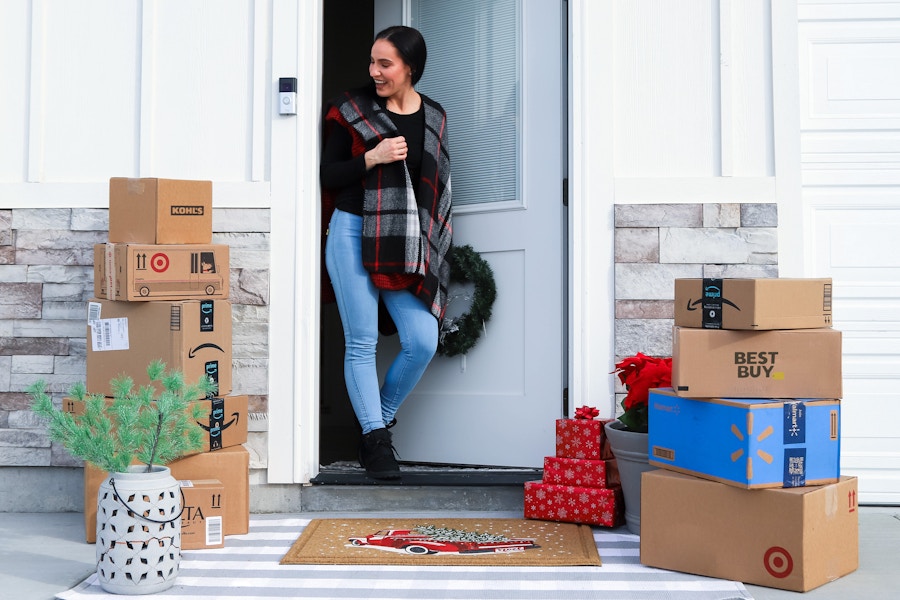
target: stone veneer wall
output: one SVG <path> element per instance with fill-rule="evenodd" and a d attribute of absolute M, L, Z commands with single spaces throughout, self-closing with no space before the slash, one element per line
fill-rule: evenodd
<path fill-rule="evenodd" d="M 45 426 L 34 418 L 25 389 L 38 379 L 44 380 L 58 402 L 72 384 L 86 378 L 86 303 L 93 295 L 93 244 L 108 241 L 108 211 L 104 209 L 0 209 L 0 467 L 61 467 L 81 465 L 48 438 Z M 230 298 L 233 310 L 233 393 L 250 396 L 250 435 L 251 468 L 263 468 L 266 463 L 266 436 L 268 392 L 269 250 L 270 214 L 268 209 L 215 209 L 213 213 L 213 242 L 230 245 Z"/>
<path fill-rule="evenodd" d="M 777 208 L 775 204 L 699 204 L 682 204 L 616 205 L 615 214 L 615 362 L 639 352 L 652 356 L 672 356 L 672 339 L 674 283 L 675 278 L 730 277 L 778 277 L 777 232 Z M 617 413 L 624 390 L 617 379 Z"/>

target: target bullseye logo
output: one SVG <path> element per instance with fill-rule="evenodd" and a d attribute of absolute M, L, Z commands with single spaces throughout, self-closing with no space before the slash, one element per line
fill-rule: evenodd
<path fill-rule="evenodd" d="M 169 259 L 167 255 L 163 253 L 157 253 L 152 256 L 150 262 L 151 269 L 156 272 L 159 273 L 165 272 L 169 266 Z"/>
<path fill-rule="evenodd" d="M 768 549 L 764 556 L 764 562 L 767 572 L 775 578 L 784 578 L 790 575 L 793 569 L 793 560 L 789 552 L 784 548 L 775 546 Z"/>

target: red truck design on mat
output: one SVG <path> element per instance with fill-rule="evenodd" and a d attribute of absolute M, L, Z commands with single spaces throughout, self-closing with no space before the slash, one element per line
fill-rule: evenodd
<path fill-rule="evenodd" d="M 508 538 L 504 536 L 445 528 L 426 525 L 408 529 L 383 529 L 373 534 L 362 537 L 350 537 L 349 542 L 355 546 L 366 546 L 392 550 L 401 550 L 410 554 L 421 555 L 441 553 L 471 554 L 480 553 L 508 553 L 523 552 L 527 549 L 539 547 L 532 538 Z"/>

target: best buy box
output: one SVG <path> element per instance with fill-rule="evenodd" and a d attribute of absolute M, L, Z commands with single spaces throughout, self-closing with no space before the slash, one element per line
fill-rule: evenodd
<path fill-rule="evenodd" d="M 164 245 L 152 245 L 107 243 L 94 245 L 94 294 L 96 298 L 127 301 L 175 300 L 197 297 L 224 299 L 229 297 L 230 287 L 229 246 L 220 244 Z"/>
<path fill-rule="evenodd" d="M 176 480 L 190 480 L 217 479 L 223 484 L 226 503 L 223 524 L 224 535 L 246 534 L 249 530 L 249 451 L 242 445 L 227 448 L 214 452 L 195 454 L 168 464 L 172 475 Z M 97 500 L 99 487 L 109 474 L 87 463 L 84 467 L 84 512 L 86 540 L 90 544 L 96 542 L 96 526 Z"/>
<path fill-rule="evenodd" d="M 695 398 L 735 397 L 750 398 L 842 398 L 842 336 L 840 331 L 830 328 L 754 331 L 722 330 L 683 327 L 675 326 L 673 330 L 673 359 L 672 384 L 677 394 Z"/>
<path fill-rule="evenodd" d="M 188 382 L 192 383 L 209 376 L 218 386 L 217 396 L 226 396 L 232 391 L 232 306 L 227 300 L 188 300 L 133 303 L 94 299 L 90 301 L 87 331 L 87 392 L 111 396 L 110 380 L 124 373 L 133 378 L 135 386 L 151 384 L 145 369 L 154 360 L 162 360 L 169 369 L 181 370 Z"/>
<path fill-rule="evenodd" d="M 204 405 L 206 416 L 196 422 L 204 433 L 204 445 L 198 452 L 216 451 L 220 449 L 245 443 L 248 436 L 248 396 L 244 395 L 207 398 L 193 401 Z M 84 413 L 84 402 L 73 398 L 65 397 L 62 402 L 62 410 L 77 417 Z M 113 398 L 106 398 L 107 407 L 112 404 Z M 189 406 L 188 415 L 194 410 Z"/>
<path fill-rule="evenodd" d="M 181 550 L 216 548 L 224 547 L 224 531 L 225 505 L 226 499 L 224 485 L 216 479 L 179 480 L 183 499 L 183 508 L 181 516 Z"/>
<path fill-rule="evenodd" d="M 113 177 L 109 183 L 109 242 L 149 244 L 210 244 L 212 237 L 212 181 L 179 180 L 152 178 L 133 178 Z"/>
<path fill-rule="evenodd" d="M 694 278 L 675 280 L 675 325 L 713 329 L 759 330 L 815 328 L 830 327 L 832 323 L 832 280 L 828 278 Z"/>
<path fill-rule="evenodd" d="M 790 400 L 743 399 L 694 399 L 676 395 L 669 389 L 652 389 L 649 395 L 648 405 L 650 426 L 648 436 L 650 463 L 659 467 L 710 479 L 742 488 L 793 487 L 834 483 L 840 478 L 840 401 L 836 399 Z"/>
<path fill-rule="evenodd" d="M 838 483 L 823 486 L 746 490 L 658 468 L 642 475 L 640 557 L 642 565 L 794 591 L 807 591 L 844 576 L 858 568 L 858 526 L 857 481 L 856 477 L 842 477 Z"/>

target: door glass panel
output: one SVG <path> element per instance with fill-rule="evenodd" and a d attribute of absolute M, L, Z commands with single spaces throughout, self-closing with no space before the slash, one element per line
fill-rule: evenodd
<path fill-rule="evenodd" d="M 519 13 L 516 0 L 411 0 L 411 25 L 422 32 L 428 47 L 428 56 L 424 75 L 417 88 L 443 105 L 447 112 L 452 168 L 453 201 L 455 206 L 516 200 L 518 181 L 519 70 L 518 65 Z"/>

